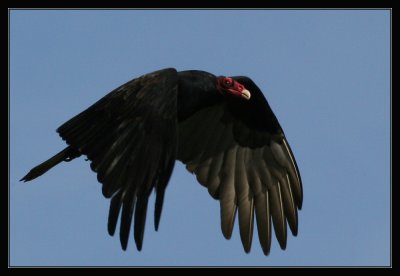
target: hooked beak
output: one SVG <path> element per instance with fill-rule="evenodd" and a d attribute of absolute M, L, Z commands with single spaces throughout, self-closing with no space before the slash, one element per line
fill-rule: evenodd
<path fill-rule="evenodd" d="M 242 97 L 247 100 L 249 100 L 251 98 L 251 94 L 250 91 L 249 91 L 246 89 L 245 89 L 241 91 L 241 97 Z"/>

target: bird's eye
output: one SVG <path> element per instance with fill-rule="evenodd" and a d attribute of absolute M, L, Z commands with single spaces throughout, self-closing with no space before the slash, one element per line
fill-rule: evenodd
<path fill-rule="evenodd" d="M 233 83 L 231 79 L 229 78 L 225 78 L 224 81 L 225 86 L 229 87 L 232 86 Z"/>

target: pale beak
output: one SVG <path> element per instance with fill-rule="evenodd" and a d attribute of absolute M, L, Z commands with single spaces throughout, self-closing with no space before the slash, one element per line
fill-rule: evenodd
<path fill-rule="evenodd" d="M 245 89 L 241 91 L 241 96 L 247 100 L 249 100 L 251 96 L 250 90 L 249 92 L 247 89 Z"/>

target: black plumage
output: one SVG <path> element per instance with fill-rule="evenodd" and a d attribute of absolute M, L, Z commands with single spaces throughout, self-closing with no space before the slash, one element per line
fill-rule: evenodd
<path fill-rule="evenodd" d="M 250 252 L 255 218 L 257 224 L 259 240 L 265 256 L 270 252 L 272 224 L 281 248 L 286 249 L 287 224 L 294 236 L 298 231 L 298 211 L 301 207 L 303 195 L 300 175 L 295 159 L 280 125 L 261 91 L 253 81 L 246 77 L 218 77 L 203 71 L 178 71 L 168 68 L 141 76 L 128 82 L 109 93 L 97 102 L 59 127 L 57 131 L 69 146 L 48 160 L 32 169 L 22 180 L 29 181 L 41 175 L 62 161 L 68 161 L 85 154 L 91 163 L 90 167 L 97 175 L 104 196 L 111 199 L 108 223 L 108 234 L 114 235 L 118 219 L 120 215 L 120 239 L 123 250 L 127 248 L 132 219 L 134 238 L 138 250 L 142 249 L 148 201 L 151 191 L 156 190 L 154 222 L 157 231 L 160 220 L 165 191 L 176 160 L 183 162 L 189 171 L 195 174 L 199 183 L 208 188 L 210 195 L 220 201 L 222 233 L 228 240 L 231 236 L 236 214 L 238 214 L 240 234 L 245 252 Z"/>

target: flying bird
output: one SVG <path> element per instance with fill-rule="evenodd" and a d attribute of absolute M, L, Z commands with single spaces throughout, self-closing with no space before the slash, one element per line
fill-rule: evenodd
<path fill-rule="evenodd" d="M 122 250 L 127 248 L 131 225 L 134 219 L 133 235 L 138 251 L 142 249 L 149 195 L 154 189 L 156 194 L 154 218 L 155 230 L 159 227 L 165 191 L 177 159 L 185 164 L 188 171 L 196 175 L 198 182 L 207 188 L 210 195 L 220 201 L 221 230 L 225 238 L 230 240 L 237 213 L 241 240 L 246 254 L 251 248 L 255 215 L 260 244 L 265 255 L 270 253 L 272 226 L 281 249 L 285 249 L 287 241 L 287 224 L 294 236 L 298 234 L 298 212 L 302 205 L 303 195 L 301 178 L 294 156 L 282 129 L 262 92 L 250 78 L 242 76 L 231 77 L 219 76 L 203 71 L 194 70 L 178 72 L 171 67 L 135 78 L 112 91 L 88 108 L 60 126 L 57 131 L 68 146 L 48 160 L 33 168 L 21 181 L 33 180 L 61 162 L 70 161 L 83 155 L 90 161 L 90 167 L 97 175 L 97 179 L 102 185 L 102 193 L 107 198 L 111 198 L 108 221 L 108 233 L 114 235 L 119 216 L 120 222 L 119 234 Z"/>

